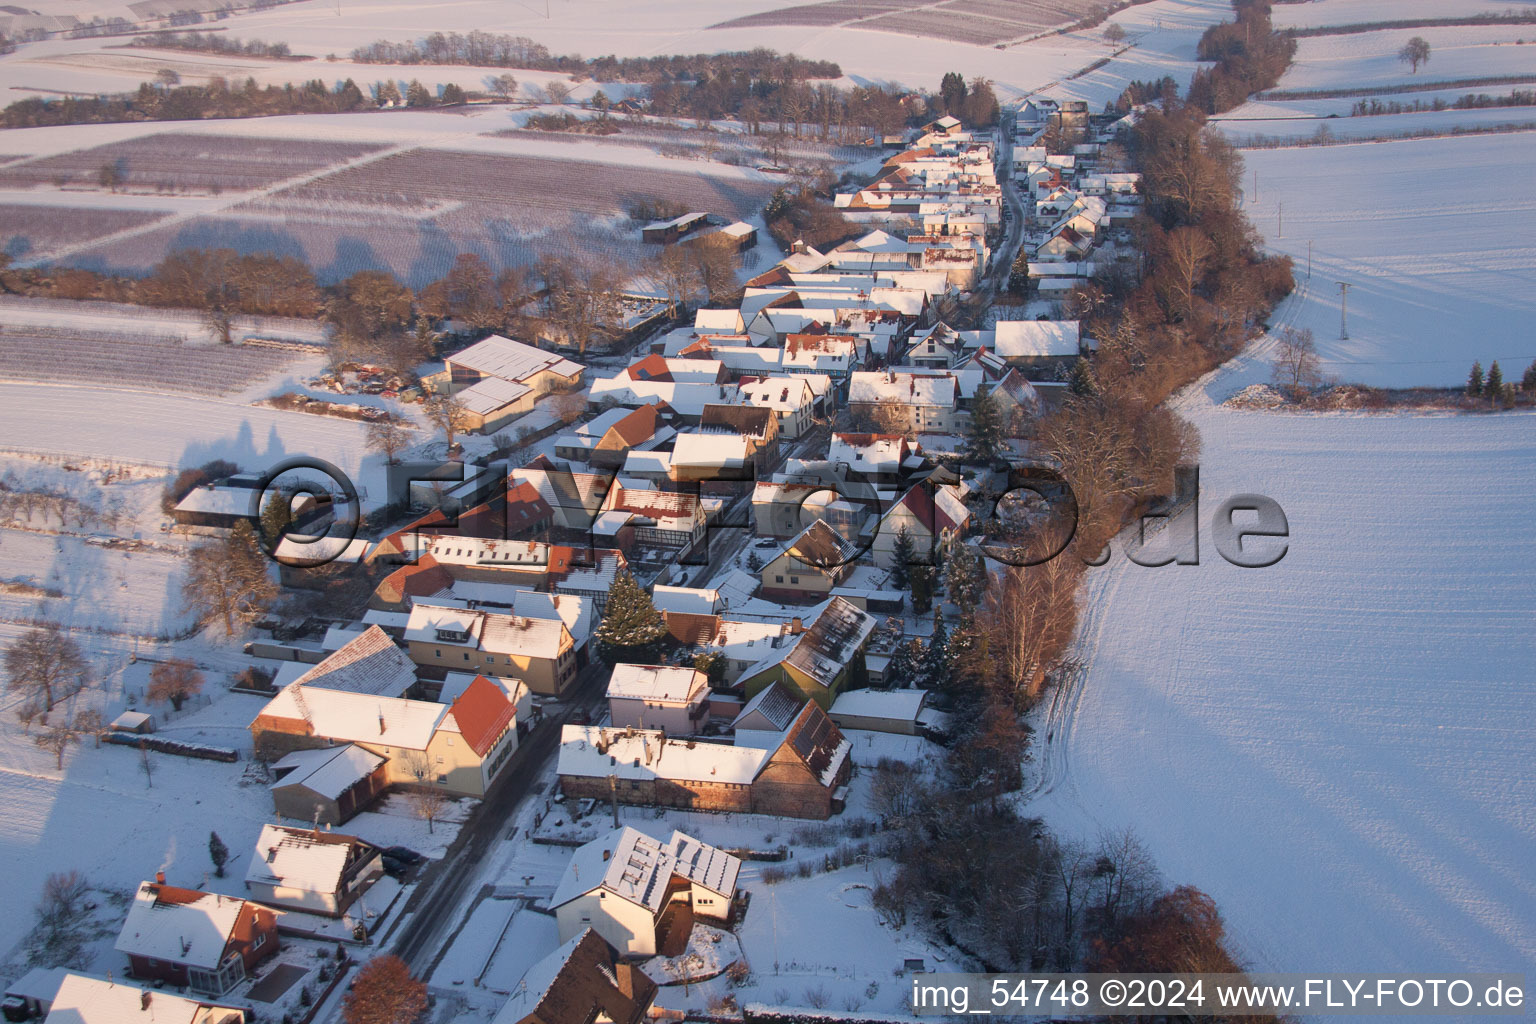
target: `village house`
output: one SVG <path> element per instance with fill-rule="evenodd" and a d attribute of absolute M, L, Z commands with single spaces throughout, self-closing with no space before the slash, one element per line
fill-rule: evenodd
<path fill-rule="evenodd" d="M 794 375 L 778 375 L 754 378 L 743 378 L 739 386 L 741 401 L 748 406 L 772 411 L 778 419 L 780 435 L 788 439 L 796 439 L 812 427 L 818 415 L 822 414 L 811 381 L 803 377 Z"/>
<path fill-rule="evenodd" d="M 875 690 L 867 688 L 847 691 L 839 695 L 828 712 L 832 720 L 842 729 L 872 731 L 916 736 L 921 730 L 921 722 L 929 691 L 922 689 Z"/>
<path fill-rule="evenodd" d="M 623 553 L 615 549 L 567 546 L 527 541 L 508 542 L 461 535 L 418 535 L 407 543 L 421 542 L 415 563 L 401 567 L 382 579 L 367 602 L 371 610 L 408 613 L 416 598 L 471 596 L 482 604 L 507 606 L 518 599 L 510 590 L 521 588 L 554 595 L 578 597 L 590 603 L 592 610 L 600 615 L 615 577 L 628 566 Z M 463 590 L 464 583 L 477 585 Z"/>
<path fill-rule="evenodd" d="M 575 641 L 563 622 L 461 606 L 460 602 L 437 603 L 439 599 L 424 598 L 414 601 L 404 635 L 410 659 L 423 668 L 474 672 L 501 679 L 521 680 L 534 694 L 561 697 L 574 682 L 577 674 Z"/>
<path fill-rule="evenodd" d="M 667 841 L 658 840 L 628 825 L 616 829 L 576 849 L 550 901 L 563 942 L 591 928 L 624 956 L 679 955 L 685 950 L 695 919 L 722 925 L 729 921 L 735 905 L 740 859 L 675 830 Z"/>
<path fill-rule="evenodd" d="M 705 538 L 707 517 L 702 503 L 696 494 L 631 488 L 615 482 L 607 494 L 600 513 L 592 524 L 594 542 L 609 544 L 627 552 L 638 546 L 647 554 L 664 555 L 669 558 L 683 557 Z"/>
<path fill-rule="evenodd" d="M 664 447 L 677 432 L 663 420 L 662 406 L 658 403 L 631 409 L 622 407 L 609 410 L 557 437 L 555 445 L 556 458 L 587 463 L 595 469 L 617 469 L 622 466 L 626 455 L 632 451 L 649 451 Z"/>
<path fill-rule="evenodd" d="M 228 992 L 279 947 L 275 913 L 265 907 L 237 898 L 167 885 L 161 872 L 154 881 L 139 884 L 114 948 L 128 957 L 132 978 L 189 988 L 196 993 L 216 997 Z"/>
<path fill-rule="evenodd" d="M 678 434 L 668 465 L 667 480 L 672 484 L 703 483 L 726 481 L 751 480 L 770 472 L 778 460 L 779 421 L 772 410 L 743 406 L 710 405 L 706 407 L 699 429 Z"/>
<path fill-rule="evenodd" d="M 690 667 L 621 664 L 614 665 L 607 691 L 611 723 L 618 728 L 660 729 L 670 735 L 687 735 L 699 732 L 708 713 L 709 691 L 708 677 L 702 672 Z"/>
<path fill-rule="evenodd" d="M 971 513 L 958 486 L 939 484 L 925 481 L 912 486 L 885 512 L 869 545 L 870 556 L 877 568 L 890 569 L 895 566 L 898 538 L 905 532 L 915 561 L 921 564 L 938 564 L 937 552 L 943 544 L 956 537 L 963 536 L 971 520 Z"/>
<path fill-rule="evenodd" d="M 562 792 L 569 798 L 615 799 L 624 803 L 823 819 L 842 809 L 846 783 L 852 771 L 851 746 L 817 704 L 808 702 L 773 747 L 752 747 L 673 738 L 659 731 L 567 725 L 563 728 L 558 770 Z"/>
<path fill-rule="evenodd" d="M 830 707 L 840 691 L 863 686 L 867 677 L 864 656 L 868 641 L 877 624 L 876 617 L 861 610 L 844 598 L 835 596 L 828 601 L 806 630 L 800 633 L 791 648 L 771 651 L 762 661 L 744 671 L 738 683 L 747 697 L 754 697 L 764 688 L 776 682 L 785 685 L 824 708 Z"/>
<path fill-rule="evenodd" d="M 920 446 L 900 434 L 860 433 L 841 432 L 832 434 L 828 450 L 827 461 L 846 466 L 848 475 L 859 478 L 870 484 L 893 485 L 899 483 L 905 474 L 921 464 Z"/>
<path fill-rule="evenodd" d="M 357 837 L 333 832 L 265 824 L 251 856 L 244 881 L 246 889 L 260 902 L 287 909 L 340 918 L 383 874 L 381 850 Z"/>
<path fill-rule="evenodd" d="M 622 373 L 613 377 L 593 379 L 588 395 L 589 407 L 600 410 L 615 406 L 636 408 L 661 402 L 676 416 L 674 423 L 697 423 L 706 404 L 734 404 L 737 399 L 737 390 L 734 385 L 687 381 L 682 382 L 652 379 L 636 379 Z"/>
<path fill-rule="evenodd" d="M 899 429 L 907 433 L 950 433 L 962 431 L 967 418 L 959 406 L 960 392 L 954 376 L 945 372 L 923 373 L 893 369 L 882 371 L 853 373 L 850 386 L 848 408 L 853 415 L 877 424 L 884 430 Z"/>
<path fill-rule="evenodd" d="M 112 980 L 65 972 L 49 1002 L 49 1008 L 42 1024 L 244 1024 L 247 1012 L 236 1007 L 226 1006 Z"/>
<path fill-rule="evenodd" d="M 576 1021 L 598 1024 L 642 1024 L 652 1018 L 651 1010 L 658 986 L 639 967 L 620 958 L 617 951 L 590 927 L 580 932 L 528 969 L 513 989 L 492 1024 L 566 1024 Z"/>
<path fill-rule="evenodd" d="M 816 519 L 759 571 L 762 585 L 758 595 L 767 600 L 805 602 L 824 600 L 835 586 L 839 585 L 851 570 L 860 553 L 860 549 L 840 535 L 823 519 Z"/>

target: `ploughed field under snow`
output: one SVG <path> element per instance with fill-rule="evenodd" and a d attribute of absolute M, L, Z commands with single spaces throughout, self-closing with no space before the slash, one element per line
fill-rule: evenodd
<path fill-rule="evenodd" d="M 1536 589 L 1530 584 L 1536 544 L 1529 517 L 1536 504 L 1536 417 L 1528 413 L 1456 416 L 1314 415 L 1241 412 L 1215 405 L 1198 385 L 1185 410 L 1202 432 L 1201 565 L 1147 569 L 1123 557 L 1090 572 L 1080 654 L 1087 664 L 1082 680 L 1037 724 L 1043 781 L 1030 809 L 1065 831 L 1134 825 L 1171 881 L 1197 884 L 1217 898 L 1241 954 L 1262 970 L 1519 970 L 1536 960 L 1536 883 L 1529 870 L 1536 843 Z M 1234 568 L 1213 551 L 1209 523 L 1221 501 L 1240 492 L 1266 493 L 1284 507 L 1291 535 L 1285 559 L 1267 569 Z M 1258 367 L 1241 365 L 1208 386 L 1221 399 Z"/>
<path fill-rule="evenodd" d="M 1301 289 L 1279 312 L 1280 321 L 1313 330 L 1324 371 L 1345 381 L 1384 386 L 1456 386 L 1464 382 L 1473 361 L 1499 361 L 1507 379 L 1516 379 L 1536 356 L 1536 335 L 1531 330 L 1532 290 L 1536 285 L 1536 199 L 1529 187 L 1530 168 L 1536 160 L 1536 133 L 1520 133 L 1244 152 L 1249 192 L 1257 172 L 1259 201 L 1248 198 L 1246 209 L 1271 250 L 1292 255 Z M 1351 284 L 1348 294 L 1348 340 L 1340 340 L 1340 280 Z M 1445 184 L 1445 168 L 1456 168 L 1466 177 L 1467 187 Z M 1312 280 L 1305 280 L 1309 240 L 1312 244 Z"/>

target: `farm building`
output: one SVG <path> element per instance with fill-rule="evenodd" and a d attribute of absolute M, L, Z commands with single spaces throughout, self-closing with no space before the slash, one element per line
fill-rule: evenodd
<path fill-rule="evenodd" d="M 499 335 L 493 335 L 446 359 L 446 386 L 442 389 L 455 395 L 466 410 L 465 430 L 474 433 L 493 433 L 533 409 L 538 398 L 545 393 L 571 391 L 580 387 L 585 367 L 561 356 Z"/>
<path fill-rule="evenodd" d="M 276 780 L 270 787 L 276 813 L 283 817 L 335 825 L 343 823 L 364 808 L 386 788 L 386 758 L 353 744 L 338 747 L 295 751 L 271 765 Z"/>
<path fill-rule="evenodd" d="M 247 1011 L 122 982 L 69 972 L 65 972 L 50 1002 L 47 1020 L 59 1024 L 244 1024 Z"/>
<path fill-rule="evenodd" d="M 625 956 L 678 955 L 685 950 L 696 917 L 723 923 L 730 919 L 736 896 L 736 884 L 741 862 L 735 857 L 676 830 L 663 842 L 626 825 L 577 848 L 550 901 L 563 941 L 592 929 Z"/>
<path fill-rule="evenodd" d="M 245 887 L 258 901 L 275 906 L 338 918 L 384 873 L 379 849 L 357 837 L 312 829 L 298 829 L 268 824 L 262 828 L 245 877 Z"/>
<path fill-rule="evenodd" d="M 641 235 L 644 242 L 658 244 L 670 244 L 678 241 L 689 234 L 703 227 L 707 222 L 708 214 L 703 212 L 690 212 L 671 219 L 651 222 L 642 228 Z"/>
<path fill-rule="evenodd" d="M 114 948 L 128 957 L 132 976 L 141 980 L 187 987 L 200 994 L 219 996 L 247 977 L 252 968 L 279 949 L 275 914 L 265 907 L 238 898 L 166 885 L 162 872 L 155 882 L 142 882 L 135 895 Z"/>
<path fill-rule="evenodd" d="M 690 667 L 615 664 L 607 690 L 612 725 L 619 728 L 629 727 L 659 729 L 671 735 L 687 735 L 697 732 L 708 713 L 709 681 L 704 673 Z"/>
<path fill-rule="evenodd" d="M 841 728 L 911 735 L 919 733 L 919 719 L 924 709 L 928 691 L 919 689 L 878 690 L 861 689 L 844 692 L 839 695 L 829 711 L 829 716 Z"/>
<path fill-rule="evenodd" d="M 1052 369 L 1071 366 L 1082 355 L 1082 337 L 1079 321 L 1018 320 L 1014 321 L 999 321 L 996 326 L 993 348 L 996 354 L 1013 366 L 1035 369 Z"/>
<path fill-rule="evenodd" d="M 197 486 L 178 502 L 172 512 L 172 520 L 180 526 L 214 529 L 230 529 L 243 520 L 258 528 L 264 494 L 261 477 L 243 473 L 220 481 Z M 294 532 L 306 533 L 320 532 L 330 511 L 330 500 L 318 501 L 311 495 L 298 495 L 293 502 Z"/>
<path fill-rule="evenodd" d="M 620 958 L 618 952 L 593 929 L 586 928 L 528 969 L 514 988 L 513 993 L 494 1019 L 493 1024 L 566 1024 L 571 1021 L 603 1021 L 612 1024 L 640 1024 L 652 1018 L 651 1009 L 658 987 L 639 967 Z"/>
<path fill-rule="evenodd" d="M 842 788 L 852 771 L 850 745 L 819 706 L 806 701 L 786 728 L 759 746 L 731 745 L 672 737 L 658 731 L 568 725 L 563 728 L 558 767 L 562 791 L 569 798 L 616 799 L 623 803 L 771 814 L 792 817 L 824 819 L 841 809 Z"/>

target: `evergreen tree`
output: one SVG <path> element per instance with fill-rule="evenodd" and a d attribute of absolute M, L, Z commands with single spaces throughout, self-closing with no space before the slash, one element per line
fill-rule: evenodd
<path fill-rule="evenodd" d="M 891 656 L 883 676 L 883 685 L 889 688 L 903 688 L 912 686 L 917 680 L 918 670 L 922 660 L 923 648 L 920 640 L 914 639 L 899 644 Z"/>
<path fill-rule="evenodd" d="M 261 512 L 260 519 L 262 533 L 268 547 L 274 549 L 292 524 L 291 496 L 277 489 L 271 495 Z"/>
<path fill-rule="evenodd" d="M 663 617 L 655 608 L 651 595 L 640 588 L 630 573 L 623 571 L 618 574 L 610 591 L 603 617 L 594 634 L 600 656 L 611 664 L 629 661 L 643 662 L 654 658 L 667 631 Z"/>
<path fill-rule="evenodd" d="M 1466 384 L 1466 396 L 1471 397 L 1478 397 L 1483 393 L 1484 379 L 1480 361 L 1475 361 Z"/>
<path fill-rule="evenodd" d="M 909 571 L 913 610 L 919 614 L 926 614 L 931 610 L 937 581 L 937 570 L 931 566 L 918 564 L 911 567 Z"/>
<path fill-rule="evenodd" d="M 762 560 L 755 551 L 749 551 L 747 562 L 747 566 L 750 572 L 755 573 L 759 572 L 763 567 Z"/>
<path fill-rule="evenodd" d="M 1087 359 L 1079 358 L 1073 365 L 1069 378 L 1069 389 L 1072 394 L 1083 397 L 1087 397 L 1096 394 L 1098 389 L 1091 365 Z"/>
<path fill-rule="evenodd" d="M 1536 392 L 1536 361 L 1533 361 L 1531 365 L 1525 370 L 1522 380 L 1522 390 L 1528 393 Z"/>
<path fill-rule="evenodd" d="M 694 669 L 705 673 L 708 679 L 708 683 L 711 688 L 719 688 L 725 686 L 725 674 L 727 666 L 727 659 L 722 651 L 704 651 L 695 656 L 693 662 Z"/>
<path fill-rule="evenodd" d="M 928 688 L 946 687 L 949 677 L 948 636 L 941 607 L 936 605 L 933 609 L 933 633 L 927 645 L 920 668 L 920 675 L 924 686 Z"/>
<path fill-rule="evenodd" d="M 967 428 L 965 458 L 970 463 L 989 464 L 996 458 L 1004 443 L 1006 426 L 1000 405 L 996 398 L 992 395 L 990 385 L 984 382 L 977 389 L 971 404 L 969 424 Z"/>
<path fill-rule="evenodd" d="M 224 869 L 229 857 L 229 851 L 226 845 L 221 839 L 216 832 L 210 832 L 209 851 L 211 860 L 215 868 L 216 877 L 224 877 Z"/>
<path fill-rule="evenodd" d="M 406 106 L 411 107 L 426 107 L 433 106 L 435 102 L 431 93 L 418 79 L 413 79 L 408 85 L 406 93 Z"/>
<path fill-rule="evenodd" d="M 464 90 L 460 86 L 455 83 L 448 83 L 443 90 L 441 100 L 444 105 L 460 105 L 466 102 L 466 96 Z"/>
<path fill-rule="evenodd" d="M 1027 248 L 1022 246 L 1010 269 L 1007 287 L 1009 291 L 1017 295 L 1022 296 L 1027 295 L 1029 282 Z"/>
<path fill-rule="evenodd" d="M 969 619 L 983 598 L 987 584 L 985 564 L 975 548 L 961 542 L 952 543 L 944 563 L 945 585 L 948 598 L 960 608 L 962 618 Z"/>
<path fill-rule="evenodd" d="M 895 590 L 908 590 L 911 586 L 911 570 L 913 566 L 913 547 L 910 535 L 904 525 L 896 533 L 892 556 L 893 563 L 888 578 L 888 585 Z"/>
<path fill-rule="evenodd" d="M 1484 393 L 1491 401 L 1496 403 L 1502 400 L 1504 392 L 1504 382 L 1501 369 L 1496 359 L 1490 366 L 1484 387 Z"/>

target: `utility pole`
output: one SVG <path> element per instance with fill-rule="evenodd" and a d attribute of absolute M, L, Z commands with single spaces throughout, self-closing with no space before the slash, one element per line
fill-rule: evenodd
<path fill-rule="evenodd" d="M 1308 280 L 1310 280 L 1312 269 L 1312 254 L 1313 242 L 1309 239 L 1308 244 L 1307 271 L 1306 276 Z"/>
<path fill-rule="evenodd" d="M 1255 203 L 1259 202 L 1259 177 L 1257 169 L 1255 167 L 1253 174 L 1253 198 Z"/>
<path fill-rule="evenodd" d="M 1340 340 L 1348 340 L 1347 325 L 1347 294 L 1350 284 L 1343 282 L 1338 282 L 1341 295 L 1341 329 Z"/>
<path fill-rule="evenodd" d="M 1278 204 L 1277 213 L 1277 237 L 1283 238 L 1283 202 Z"/>

